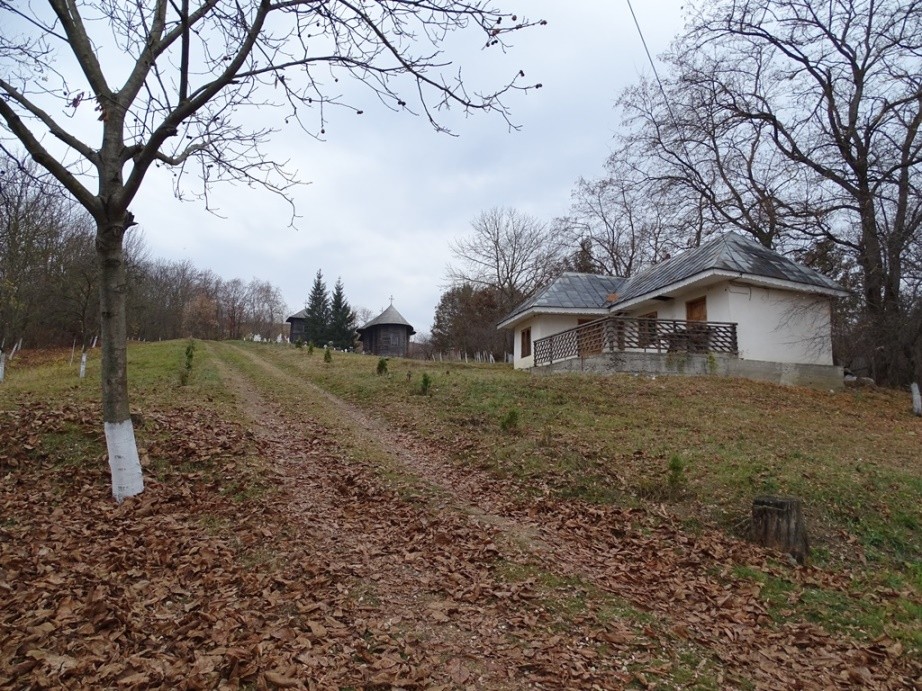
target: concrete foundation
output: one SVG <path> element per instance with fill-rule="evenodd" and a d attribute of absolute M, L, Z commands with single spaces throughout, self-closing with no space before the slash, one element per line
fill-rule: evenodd
<path fill-rule="evenodd" d="M 843 389 L 843 368 L 838 366 L 782 363 L 741 359 L 731 355 L 718 354 L 616 352 L 585 357 L 572 358 L 532 368 L 534 374 L 581 371 L 605 374 L 616 373 L 627 373 L 657 375 L 711 376 L 737 377 L 782 384 L 829 390 Z"/>

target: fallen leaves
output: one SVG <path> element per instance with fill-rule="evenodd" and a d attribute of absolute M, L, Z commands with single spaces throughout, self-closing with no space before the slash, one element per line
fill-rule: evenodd
<path fill-rule="evenodd" d="M 443 480 L 436 457 L 421 460 L 405 452 L 404 467 L 439 492 L 406 494 L 382 477 L 380 469 L 344 456 L 341 437 L 317 424 L 303 411 L 277 405 L 241 381 L 243 403 L 257 412 L 253 433 L 192 402 L 172 410 L 145 410 L 141 439 L 156 475 L 144 493 L 117 506 L 110 499 L 96 412 L 71 403 L 55 407 L 30 401 L 0 415 L 0 455 L 9 460 L 0 477 L 0 686 L 98 688 L 495 688 L 613 688 L 669 684 L 679 671 L 718 686 L 793 687 L 805 681 L 830 688 L 903 686 L 919 672 L 918 662 L 893 641 L 857 642 L 802 621 L 775 623 L 767 615 L 760 583 L 728 576 L 738 564 L 774 573 L 766 552 L 711 531 L 690 535 L 657 513 L 519 495 L 512 484 L 468 472 Z M 48 438 L 55 433 L 81 434 L 96 456 L 61 470 Z M 781 575 L 814 587 L 843 588 L 835 576 L 813 569 L 789 569 Z M 279 488 L 251 495 L 242 490 L 269 475 Z M 464 501 L 480 512 L 459 510 Z M 696 660 L 691 670 L 682 655 Z"/>

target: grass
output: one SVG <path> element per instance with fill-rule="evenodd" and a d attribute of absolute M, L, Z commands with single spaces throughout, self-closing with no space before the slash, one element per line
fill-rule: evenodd
<path fill-rule="evenodd" d="M 293 349 L 263 348 L 260 355 L 293 377 L 305 378 L 439 447 L 457 463 L 482 468 L 515 483 L 523 497 L 548 491 L 560 498 L 626 506 L 662 504 L 693 532 L 712 526 L 744 536 L 752 499 L 759 494 L 795 495 L 803 499 L 816 563 L 834 571 L 849 570 L 858 575 L 848 594 L 787 584 L 799 597 L 784 605 L 784 584 L 770 582 L 762 589 L 778 616 L 804 617 L 867 639 L 887 633 L 915 648 L 922 648 L 918 625 L 922 595 L 922 423 L 913 416 L 906 395 L 890 390 L 825 392 L 730 379 L 576 375 L 534 376 L 499 365 L 422 362 L 391 358 L 388 377 L 375 376 L 375 360 L 361 355 L 341 354 L 326 367 Z M 869 600 L 861 598 L 862 587 L 878 587 L 889 580 L 900 581 L 903 594 Z M 420 378 L 425 371 L 431 377 L 429 396 L 418 396 Z M 507 421 L 512 410 L 517 411 L 514 427 Z"/>
<path fill-rule="evenodd" d="M 748 513 L 752 497 L 761 493 L 788 494 L 803 497 L 813 527 L 825 536 L 844 529 L 859 539 L 869 558 L 888 566 L 918 560 L 922 549 L 919 527 L 922 522 L 922 423 L 911 415 L 905 395 L 890 390 L 830 393 L 728 379 L 571 375 L 533 376 L 501 366 L 390 360 L 390 377 L 374 377 L 374 360 L 359 355 L 343 354 L 325 368 L 293 349 L 262 349 L 272 363 L 320 386 L 448 448 L 458 445 L 456 461 L 489 468 L 504 477 L 519 478 L 525 485 L 534 480 L 546 481 L 561 496 L 627 504 L 642 502 L 657 487 L 664 488 L 655 499 L 675 502 L 680 513 L 696 512 L 709 521 L 730 526 Z M 414 396 L 420 372 L 431 372 L 431 397 Z M 508 414 L 517 410 L 513 426 Z"/>

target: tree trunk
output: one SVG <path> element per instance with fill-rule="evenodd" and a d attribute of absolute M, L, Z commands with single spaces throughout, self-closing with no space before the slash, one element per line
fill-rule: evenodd
<path fill-rule="evenodd" d="M 112 481 L 112 493 L 117 502 L 142 492 L 144 488 L 143 479 L 130 413 L 127 380 L 126 308 L 127 282 L 122 243 L 125 225 L 118 228 L 98 227 L 96 243 L 100 269 L 100 295 L 101 363 L 102 398 L 104 427 Z"/>
<path fill-rule="evenodd" d="M 752 509 L 752 539 L 758 544 L 790 553 L 799 563 L 803 563 L 809 554 L 809 547 L 800 499 L 792 497 L 779 497 L 763 496 L 754 498 Z"/>

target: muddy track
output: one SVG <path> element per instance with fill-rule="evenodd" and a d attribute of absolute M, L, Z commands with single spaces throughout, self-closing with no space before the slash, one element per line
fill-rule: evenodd
<path fill-rule="evenodd" d="M 654 512 L 632 511 L 545 499 L 525 501 L 484 471 L 455 464 L 446 454 L 258 356 L 253 350 L 227 345 L 208 345 L 256 431 L 276 451 L 269 460 L 290 501 L 290 515 L 308 529 L 317 546 L 347 565 L 356 591 L 368 591 L 377 620 L 402 622 L 401 644 L 423 653 L 428 674 L 447 686 L 613 688 L 664 678 L 708 685 L 805 688 L 854 687 L 911 688 L 919 666 L 891 654 L 884 646 L 836 638 L 806 622 L 776 624 L 769 618 L 751 582 L 726 577 L 736 564 L 766 567 L 766 555 L 758 549 L 716 533 L 688 534 Z M 584 604 L 578 612 L 560 612 L 546 602 L 541 583 L 572 583 L 572 595 Z M 306 406 L 291 405 L 292 389 L 334 413 L 337 430 L 318 422 Z M 349 436 L 351 447 L 368 449 L 368 459 L 349 459 L 337 437 Z M 422 492 L 399 492 L 393 487 L 395 474 Z M 624 617 L 601 611 L 620 601 L 626 603 Z M 824 576 L 804 569 L 797 577 L 820 579 Z"/>

